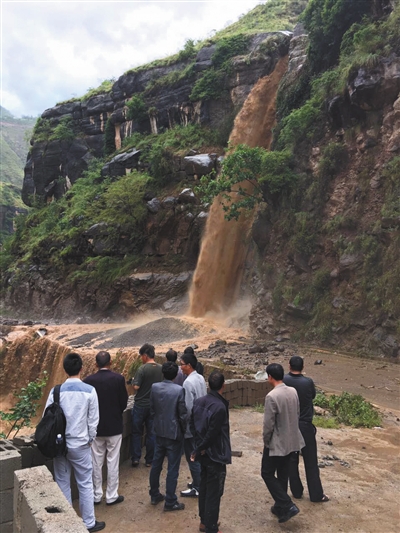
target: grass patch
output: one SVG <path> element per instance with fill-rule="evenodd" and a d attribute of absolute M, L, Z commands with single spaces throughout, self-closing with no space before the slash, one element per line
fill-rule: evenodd
<path fill-rule="evenodd" d="M 339 429 L 340 425 L 335 418 L 331 417 L 326 417 L 318 415 L 313 416 L 313 423 L 316 427 L 320 428 L 329 429 Z"/>
<path fill-rule="evenodd" d="M 264 404 L 258 403 L 253 406 L 252 407 L 252 411 L 260 413 L 264 413 L 264 408 L 265 408 Z"/>
<path fill-rule="evenodd" d="M 314 404 L 331 412 L 337 422 L 354 427 L 363 427 L 370 428 L 382 425 L 382 420 L 380 415 L 376 409 L 360 395 L 356 395 L 345 392 L 339 396 L 335 395 L 328 396 L 319 392 L 314 399 Z"/>

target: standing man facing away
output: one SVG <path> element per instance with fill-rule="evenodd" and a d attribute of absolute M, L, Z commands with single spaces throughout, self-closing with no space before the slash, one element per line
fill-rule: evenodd
<path fill-rule="evenodd" d="M 151 503 L 154 506 L 165 499 L 164 511 L 182 511 L 186 506 L 178 501 L 176 494 L 176 489 L 182 452 L 182 445 L 187 423 L 187 412 L 185 402 L 185 393 L 183 387 L 172 382 L 178 374 L 178 365 L 174 362 L 167 361 L 162 366 L 164 381 L 153 384 L 150 396 L 150 411 L 154 421 L 154 431 L 156 438 L 154 455 L 149 478 Z M 160 494 L 160 477 L 165 457 L 168 457 L 168 470 L 166 480 L 166 495 Z"/>
<path fill-rule="evenodd" d="M 167 361 L 168 361 L 176 363 L 178 355 L 176 351 L 171 348 L 165 354 Z M 184 381 L 186 377 L 183 373 L 181 368 L 179 365 L 178 369 L 178 373 L 176 377 L 173 381 L 174 383 L 182 386 Z"/>
<path fill-rule="evenodd" d="M 293 453 L 298 451 L 305 445 L 299 429 L 298 422 L 300 409 L 297 393 L 292 387 L 288 387 L 283 383 L 284 371 L 280 364 L 273 363 L 266 367 L 269 382 L 274 388 L 266 395 L 263 428 L 264 447 L 261 472 L 262 477 L 275 503 L 271 508 L 271 512 L 278 517 L 280 523 L 285 522 L 300 512 L 293 502 L 287 493 L 290 461 Z"/>
<path fill-rule="evenodd" d="M 155 438 L 153 430 L 153 420 L 150 413 L 150 394 L 153 383 L 161 382 L 163 378 L 161 365 L 154 361 L 155 355 L 155 350 L 153 345 L 145 343 L 139 351 L 142 361 L 142 365 L 137 372 L 133 380 L 133 386 L 136 391 L 135 399 L 132 411 L 132 444 L 131 449 L 132 467 L 138 467 L 141 454 L 141 446 L 143 427 L 146 426 L 146 448 L 145 463 L 147 467 L 151 467 L 154 452 Z"/>
<path fill-rule="evenodd" d="M 316 429 L 312 422 L 314 413 L 313 400 L 316 395 L 315 385 L 312 379 L 307 377 L 302 374 L 304 363 L 303 358 L 297 355 L 293 355 L 289 362 L 290 372 L 284 376 L 283 382 L 288 386 L 295 388 L 297 392 L 300 405 L 299 427 L 305 442 L 305 446 L 302 451 L 310 500 L 313 502 L 325 502 L 329 501 L 329 497 L 324 494 L 321 482 L 317 456 Z M 299 453 L 295 453 L 292 457 L 290 464 L 289 477 L 290 488 L 292 493 L 295 498 L 301 498 L 303 494 L 303 485 L 300 478 L 298 469 L 299 461 Z"/>
<path fill-rule="evenodd" d="M 189 423 L 193 405 L 195 400 L 207 394 L 207 387 L 203 376 L 197 373 L 196 369 L 197 363 L 197 357 L 193 354 L 184 352 L 181 358 L 181 367 L 186 378 L 183 384 L 185 392 L 185 399 Z M 195 446 L 194 437 L 188 424 L 184 440 L 184 449 L 185 455 L 192 477 L 192 483 L 187 484 L 189 488 L 180 492 L 182 497 L 198 497 L 199 493 L 201 467 L 199 462 L 191 460 L 191 456 Z"/>
<path fill-rule="evenodd" d="M 63 367 L 68 377 L 61 386 L 60 393 L 60 405 L 66 417 L 66 444 L 68 448 L 67 455 L 54 458 L 54 478 L 67 500 L 72 506 L 71 489 L 71 470 L 73 469 L 79 492 L 79 502 L 80 512 L 84 523 L 89 532 L 96 532 L 105 528 L 105 522 L 96 521 L 94 513 L 94 499 L 93 490 L 91 445 L 96 435 L 99 418 L 98 398 L 94 387 L 82 382 L 80 378 L 83 363 L 79 353 L 69 353 L 64 358 Z M 54 401 L 53 397 L 54 387 L 50 392 L 45 409 Z"/>
<path fill-rule="evenodd" d="M 219 528 L 218 522 L 221 498 L 223 494 L 226 475 L 226 465 L 231 463 L 231 449 L 229 427 L 229 402 L 222 397 L 225 379 L 220 371 L 213 371 L 208 380 L 210 389 L 209 393 L 194 401 L 191 422 L 194 427 L 195 439 L 195 449 L 191 457 L 192 461 L 199 458 L 201 466 L 201 476 L 199 500 L 200 531 L 208 533 L 217 533 Z"/>
<path fill-rule="evenodd" d="M 97 393 L 99 404 L 100 419 L 97 429 L 97 435 L 92 444 L 94 499 L 95 505 L 100 504 L 103 495 L 102 480 L 102 468 L 107 454 L 107 476 L 106 505 L 112 505 L 124 502 L 124 496 L 118 495 L 119 477 L 119 465 L 120 451 L 122 439 L 123 423 L 122 415 L 127 405 L 128 396 L 123 375 L 110 371 L 111 363 L 111 357 L 108 351 L 100 351 L 96 356 L 96 364 L 98 368 L 98 372 L 85 378 L 84 382 L 94 387 Z"/>

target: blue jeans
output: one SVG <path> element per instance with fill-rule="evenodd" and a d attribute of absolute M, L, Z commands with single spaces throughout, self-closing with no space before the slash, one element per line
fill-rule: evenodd
<path fill-rule="evenodd" d="M 190 460 L 190 456 L 193 451 L 195 447 L 194 437 L 184 438 L 184 449 L 185 455 L 192 477 L 192 487 L 199 491 L 200 484 L 201 470 L 201 466 L 199 462 Z"/>
<path fill-rule="evenodd" d="M 168 469 L 166 479 L 166 492 L 165 505 L 169 507 L 174 505 L 177 502 L 176 489 L 182 452 L 182 440 L 173 440 L 168 438 L 156 436 L 155 450 L 149 478 L 150 484 L 150 489 L 149 493 L 152 498 L 154 498 L 160 494 L 160 475 L 163 468 L 163 462 L 166 456 L 168 460 Z"/>
<path fill-rule="evenodd" d="M 155 441 L 155 436 L 153 430 L 153 420 L 150 414 L 150 407 L 141 407 L 134 405 L 132 411 L 132 429 L 131 452 L 131 457 L 132 461 L 139 461 L 141 456 L 142 442 L 143 427 L 146 426 L 146 451 L 145 460 L 146 464 L 151 464 L 153 460 Z"/>

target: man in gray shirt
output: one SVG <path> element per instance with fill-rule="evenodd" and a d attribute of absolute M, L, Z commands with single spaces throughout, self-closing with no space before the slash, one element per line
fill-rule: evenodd
<path fill-rule="evenodd" d="M 280 364 L 273 363 L 266 367 L 269 383 L 273 386 L 273 390 L 268 393 L 265 400 L 265 406 L 263 426 L 263 433 L 264 447 L 261 472 L 262 477 L 275 502 L 270 511 L 279 518 L 279 523 L 285 522 L 300 512 L 287 493 L 290 460 L 293 453 L 298 451 L 305 445 L 299 429 L 298 422 L 300 409 L 297 393 L 292 387 L 288 387 L 283 383 L 284 371 Z"/>
<path fill-rule="evenodd" d="M 155 355 L 155 347 L 149 344 L 145 344 L 138 350 L 143 363 L 134 377 L 133 384 L 135 390 L 137 391 L 132 412 L 132 440 L 131 451 L 132 467 L 138 467 L 141 454 L 141 446 L 143 427 L 146 426 L 146 449 L 145 462 L 146 466 L 150 467 L 153 459 L 155 440 L 153 429 L 153 420 L 150 411 L 150 394 L 152 385 L 163 380 L 162 369 L 161 365 L 154 361 Z"/>
<path fill-rule="evenodd" d="M 188 422 L 190 419 L 194 401 L 199 398 L 207 395 L 207 387 L 203 376 L 197 373 L 196 369 L 197 363 L 197 359 L 195 355 L 190 353 L 184 353 L 181 357 L 181 367 L 186 378 L 183 384 L 185 392 L 185 399 L 188 417 Z M 185 435 L 184 442 L 184 449 L 186 458 L 192 477 L 192 483 L 188 483 L 188 489 L 180 492 L 182 497 L 198 497 L 200 484 L 201 470 L 201 466 L 199 462 L 190 460 L 195 447 L 194 437 L 191 432 L 188 424 Z"/>

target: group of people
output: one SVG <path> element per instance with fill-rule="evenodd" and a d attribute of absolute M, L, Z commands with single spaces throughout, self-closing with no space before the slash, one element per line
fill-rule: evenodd
<path fill-rule="evenodd" d="M 176 493 L 181 459 L 184 453 L 193 480 L 179 492 L 181 497 L 198 498 L 200 523 L 199 530 L 206 533 L 218 533 L 220 504 L 226 476 L 226 465 L 231 463 L 231 450 L 229 426 L 229 406 L 223 395 L 225 380 L 221 371 L 213 371 L 208 378 L 208 390 L 203 374 L 203 367 L 196 357 L 192 347 L 186 348 L 180 357 L 180 365 L 177 364 L 178 354 L 171 348 L 167 353 L 165 362 L 161 365 L 155 361 L 155 348 L 150 344 L 144 344 L 139 351 L 142 363 L 132 382 L 136 392 L 132 412 L 131 467 L 138 467 L 141 458 L 143 429 L 146 428 L 144 463 L 149 469 L 149 493 L 151 506 L 164 502 L 165 512 L 184 510 L 185 504 L 179 501 Z M 96 521 L 94 507 L 102 502 L 103 494 L 102 468 L 106 460 L 107 468 L 106 505 L 115 505 L 123 502 L 125 497 L 118 493 L 119 481 L 119 463 L 123 424 L 122 415 L 127 405 L 128 397 L 124 376 L 111 370 L 111 355 L 101 350 L 96 356 L 97 372 L 81 380 L 82 360 L 78 353 L 70 353 L 64 358 L 63 366 L 68 378 L 61 386 L 60 403 L 67 421 L 66 433 L 67 455 L 54 458 L 54 477 L 68 501 L 72 504 L 70 477 L 73 469 L 79 493 L 79 505 L 83 522 L 90 533 L 105 529 L 105 522 Z M 266 397 L 263 425 L 264 452 L 262 460 L 261 475 L 275 502 L 270 510 L 282 524 L 300 512 L 288 494 L 288 481 L 294 498 L 302 498 L 303 487 L 298 470 L 300 449 L 303 456 L 310 499 L 316 503 L 330 500 L 323 492 L 318 469 L 315 429 L 312 423 L 315 388 L 313 381 L 302 374 L 304 360 L 295 354 L 290 361 L 290 372 L 285 375 L 281 364 L 269 364 L 266 370 L 272 390 Z M 160 491 L 160 477 L 165 457 L 168 461 L 165 494 Z M 54 401 L 52 389 L 47 400 L 46 407 Z"/>

